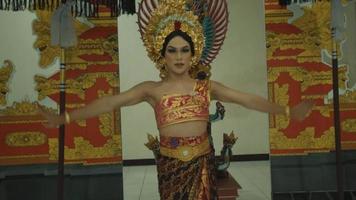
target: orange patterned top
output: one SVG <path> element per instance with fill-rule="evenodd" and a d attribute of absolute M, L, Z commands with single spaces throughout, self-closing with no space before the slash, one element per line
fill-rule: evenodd
<path fill-rule="evenodd" d="M 192 94 L 184 94 L 186 95 L 178 94 L 164 95 L 161 99 L 155 106 L 155 112 L 158 129 L 170 125 L 183 122 L 190 121 L 201 120 L 208 121 L 209 119 L 210 88 L 210 82 L 206 80 L 198 80 L 195 84 Z"/>

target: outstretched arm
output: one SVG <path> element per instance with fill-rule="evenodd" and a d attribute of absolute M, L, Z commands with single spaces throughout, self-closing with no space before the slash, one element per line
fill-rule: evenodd
<path fill-rule="evenodd" d="M 239 104 L 249 109 L 257 110 L 257 111 L 269 113 L 274 114 L 286 114 L 286 115 L 290 114 L 290 117 L 299 120 L 303 120 L 312 108 L 313 104 L 312 100 L 304 100 L 299 104 L 289 109 L 289 114 L 286 107 L 271 102 L 266 99 L 256 95 L 241 92 L 230 88 L 225 86 L 220 83 L 215 81 L 211 81 L 211 92 L 212 98 L 220 101 Z"/>
<path fill-rule="evenodd" d="M 139 84 L 124 92 L 112 96 L 108 96 L 95 100 L 84 107 L 72 111 L 72 112 L 68 113 L 70 121 L 77 120 L 85 119 L 93 117 L 103 113 L 109 112 L 115 109 L 120 107 L 134 105 L 147 100 L 148 96 L 147 92 L 152 84 L 149 82 L 144 82 Z M 65 115 L 55 115 L 40 109 L 39 111 L 41 115 L 42 115 L 49 121 L 45 125 L 48 127 L 55 127 L 61 124 L 66 123 Z"/>

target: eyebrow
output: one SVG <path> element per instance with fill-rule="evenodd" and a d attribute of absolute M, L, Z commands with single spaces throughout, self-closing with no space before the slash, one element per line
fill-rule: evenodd
<path fill-rule="evenodd" d="M 169 45 L 168 47 L 170 48 L 174 48 L 177 49 L 178 48 L 179 50 L 179 47 L 174 47 Z M 188 47 L 189 49 L 189 45 L 185 45 L 187 46 L 180 47 L 181 49 L 186 48 Z"/>

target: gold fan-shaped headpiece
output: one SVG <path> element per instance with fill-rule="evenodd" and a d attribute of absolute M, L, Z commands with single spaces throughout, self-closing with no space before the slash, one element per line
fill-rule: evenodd
<path fill-rule="evenodd" d="M 210 69 L 209 64 L 216 56 L 224 40 L 227 28 L 228 16 L 226 0 L 142 0 L 139 6 L 138 15 L 138 23 L 141 36 L 148 53 L 149 58 L 156 63 L 157 68 L 161 70 L 162 64 L 162 60 L 161 51 L 166 37 L 172 32 L 176 30 L 180 30 L 188 34 L 191 38 L 194 44 L 194 51 L 195 53 L 192 59 L 192 67 L 204 66 Z"/>

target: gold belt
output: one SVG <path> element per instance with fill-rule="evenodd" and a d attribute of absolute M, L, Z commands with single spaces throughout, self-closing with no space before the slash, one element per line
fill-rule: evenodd
<path fill-rule="evenodd" d="M 160 149 L 160 153 L 164 156 L 176 158 L 184 162 L 189 161 L 196 157 L 209 153 L 211 149 L 210 150 L 210 146 L 209 139 L 206 138 L 203 142 L 195 146 L 186 146 L 188 145 L 179 146 L 176 148 L 169 148 L 161 146 Z"/>

